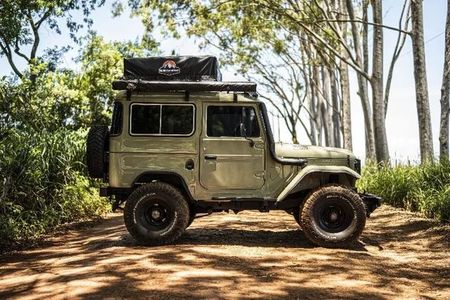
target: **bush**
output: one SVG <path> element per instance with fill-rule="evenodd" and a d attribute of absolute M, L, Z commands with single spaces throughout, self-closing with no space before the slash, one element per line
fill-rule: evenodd
<path fill-rule="evenodd" d="M 418 166 L 404 165 L 399 165 L 395 166 L 368 164 L 363 170 L 362 179 L 359 180 L 357 184 L 359 190 L 379 195 L 383 198 L 384 203 L 414 211 L 420 212 L 428 217 L 435 218 L 443 222 L 450 222 L 450 162 L 442 162 L 440 163 L 432 163 Z"/>
<path fill-rule="evenodd" d="M 92 186 L 96 183 L 90 181 L 85 175 L 86 171 L 84 163 L 85 141 L 86 132 L 82 130 L 74 131 L 62 129 L 52 132 L 40 132 L 11 129 L 6 132 L 2 132 L 2 142 L 0 146 L 0 250 L 13 246 L 30 243 L 59 224 L 101 216 L 106 213 L 109 207 L 107 201 L 99 197 L 97 189 Z"/>

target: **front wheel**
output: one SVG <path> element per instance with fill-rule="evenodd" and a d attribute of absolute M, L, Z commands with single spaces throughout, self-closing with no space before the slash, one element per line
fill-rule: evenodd
<path fill-rule="evenodd" d="M 339 186 L 327 186 L 318 189 L 312 192 L 305 201 L 300 209 L 300 225 L 307 238 L 317 245 L 325 247 L 344 247 L 355 241 L 361 234 L 365 226 L 366 218 L 366 213 L 363 202 L 357 193 L 345 187 Z"/>
<path fill-rule="evenodd" d="M 124 218 L 125 224 L 129 232 L 139 243 L 149 245 L 155 245 L 168 244 L 173 242 L 181 236 L 187 227 L 189 219 L 189 207 L 187 202 L 179 190 L 168 184 L 161 182 L 152 182 L 139 187 L 130 195 L 126 202 L 124 212 Z"/>

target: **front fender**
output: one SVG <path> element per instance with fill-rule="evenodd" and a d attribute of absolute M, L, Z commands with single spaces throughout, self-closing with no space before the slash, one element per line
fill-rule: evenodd
<path fill-rule="evenodd" d="M 284 200 L 295 187 L 308 175 L 314 173 L 323 173 L 342 174 L 346 174 L 358 180 L 361 176 L 357 172 L 350 168 L 345 166 L 317 166 L 311 165 L 313 166 L 308 166 L 302 169 L 292 180 L 283 190 L 277 197 L 277 202 Z"/>

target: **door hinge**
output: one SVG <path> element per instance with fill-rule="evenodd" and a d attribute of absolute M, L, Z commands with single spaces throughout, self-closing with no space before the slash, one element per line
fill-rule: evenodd
<path fill-rule="evenodd" d="M 254 148 L 259 149 L 263 149 L 265 148 L 265 144 L 260 142 L 256 142 L 254 146 Z"/>

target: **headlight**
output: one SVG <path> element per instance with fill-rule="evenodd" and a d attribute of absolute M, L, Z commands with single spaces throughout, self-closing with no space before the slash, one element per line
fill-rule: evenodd
<path fill-rule="evenodd" d="M 354 167 L 355 171 L 359 174 L 361 174 L 361 160 L 359 159 L 355 159 L 354 163 Z"/>

